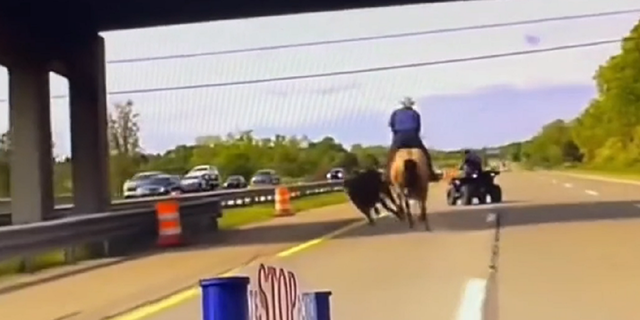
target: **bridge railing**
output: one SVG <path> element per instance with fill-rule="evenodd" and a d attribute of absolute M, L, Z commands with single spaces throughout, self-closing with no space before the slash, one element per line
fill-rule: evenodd
<path fill-rule="evenodd" d="M 176 199 L 176 197 L 161 197 L 148 200 L 140 207 L 104 213 L 67 217 L 31 224 L 0 227 L 0 261 L 31 256 L 57 249 L 62 249 L 71 253 L 65 256 L 69 263 L 75 260 L 73 248 L 87 244 L 99 244 L 101 255 L 108 255 L 119 246 L 127 246 L 132 243 L 153 241 L 157 236 L 157 223 L 154 203 L 169 199 Z M 224 214 L 223 207 L 234 207 L 273 202 L 276 187 L 263 187 L 238 190 L 228 190 L 198 195 L 190 195 L 179 197 L 183 233 L 186 238 L 217 230 L 217 220 Z M 292 185 L 288 187 L 293 199 L 342 190 L 342 181 L 330 181 Z"/>

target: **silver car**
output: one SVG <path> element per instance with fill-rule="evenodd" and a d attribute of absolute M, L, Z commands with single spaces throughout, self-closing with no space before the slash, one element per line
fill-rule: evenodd
<path fill-rule="evenodd" d="M 280 184 L 280 178 L 275 171 L 270 169 L 264 169 L 256 172 L 251 179 L 249 183 L 253 186 L 276 185 Z"/>
<path fill-rule="evenodd" d="M 219 170 L 215 166 L 207 165 L 200 165 L 192 168 L 185 176 L 193 177 L 197 176 L 201 176 L 202 180 L 206 179 L 208 183 L 211 187 L 206 187 L 212 190 L 219 187 L 221 183 Z"/>
<path fill-rule="evenodd" d="M 160 172 L 143 172 L 135 175 L 130 179 L 126 181 L 123 187 L 123 194 L 125 198 L 134 198 L 167 195 L 174 193 L 178 193 L 181 191 L 178 177 L 164 174 Z"/>
<path fill-rule="evenodd" d="M 215 190 L 218 183 L 214 180 L 210 173 L 206 171 L 195 171 L 189 173 L 182 177 L 180 181 L 181 189 L 184 192 L 192 192 L 211 191 Z"/>

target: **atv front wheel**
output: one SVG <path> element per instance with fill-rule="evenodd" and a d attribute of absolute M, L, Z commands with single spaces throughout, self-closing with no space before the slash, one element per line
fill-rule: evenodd
<path fill-rule="evenodd" d="M 493 187 L 490 193 L 491 203 L 501 203 L 502 201 L 502 191 L 500 186 L 497 185 Z"/>
<path fill-rule="evenodd" d="M 448 205 L 453 206 L 455 206 L 457 203 L 456 192 L 453 188 L 449 188 L 447 191 L 447 201 Z"/>
<path fill-rule="evenodd" d="M 463 205 L 471 205 L 473 201 L 472 189 L 471 186 L 467 185 L 465 185 L 461 187 L 461 198 L 460 196 Z"/>

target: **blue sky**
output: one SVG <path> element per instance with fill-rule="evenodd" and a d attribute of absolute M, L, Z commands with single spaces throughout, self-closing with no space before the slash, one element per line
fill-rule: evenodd
<path fill-rule="evenodd" d="M 182 143 L 192 143 L 197 136 L 252 129 L 262 136 L 279 133 L 307 135 L 313 139 L 330 134 L 347 143 L 388 143 L 387 117 L 402 97 L 408 95 L 416 98 L 424 117 L 423 134 L 428 145 L 445 149 L 499 144 L 531 136 L 545 123 L 556 118 L 571 118 L 578 114 L 595 94 L 592 78 L 595 68 L 620 49 L 614 44 L 589 48 L 499 59 L 334 77 L 143 94 L 111 95 L 110 103 L 132 99 L 141 115 L 143 149 L 155 153 Z M 614 16 L 364 42 L 186 59 L 128 64 L 108 65 L 108 90 L 115 91 L 238 81 L 329 72 L 458 58 L 619 38 L 625 35 L 640 17 L 640 12 Z M 608 0 L 506 1 L 496 0 L 472 2 L 409 6 L 239 20 L 105 33 L 108 60 L 225 50 L 409 32 L 640 8 L 635 0 Z M 57 155 L 69 154 L 68 100 L 53 100 L 52 121 Z M 52 95 L 67 93 L 65 79 L 52 75 Z M 0 97 L 7 97 L 6 72 L 0 72 Z M 7 130 L 7 118 L 0 118 L 0 130 Z"/>

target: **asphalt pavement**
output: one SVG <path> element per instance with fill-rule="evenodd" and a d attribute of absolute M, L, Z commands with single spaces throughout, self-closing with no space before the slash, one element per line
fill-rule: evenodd
<path fill-rule="evenodd" d="M 504 204 L 466 207 L 450 207 L 445 204 L 444 185 L 436 185 L 430 196 L 429 211 L 434 232 L 427 232 L 421 229 L 409 230 L 407 225 L 390 218 L 382 218 L 376 227 L 363 226 L 352 230 L 336 238 L 285 258 L 273 259 L 268 263 L 289 269 L 297 273 L 305 290 L 328 289 L 333 291 L 333 319 L 518 320 L 549 319 L 578 320 L 635 320 L 640 310 L 637 300 L 640 284 L 640 185 L 598 181 L 548 173 L 514 172 L 505 173 L 498 178 L 504 192 Z M 202 320 L 199 299 L 192 299 L 153 316 L 149 320 Z M 240 273 L 256 276 L 256 265 L 248 265 Z M 501 227 L 497 227 L 495 217 L 500 217 Z"/>

